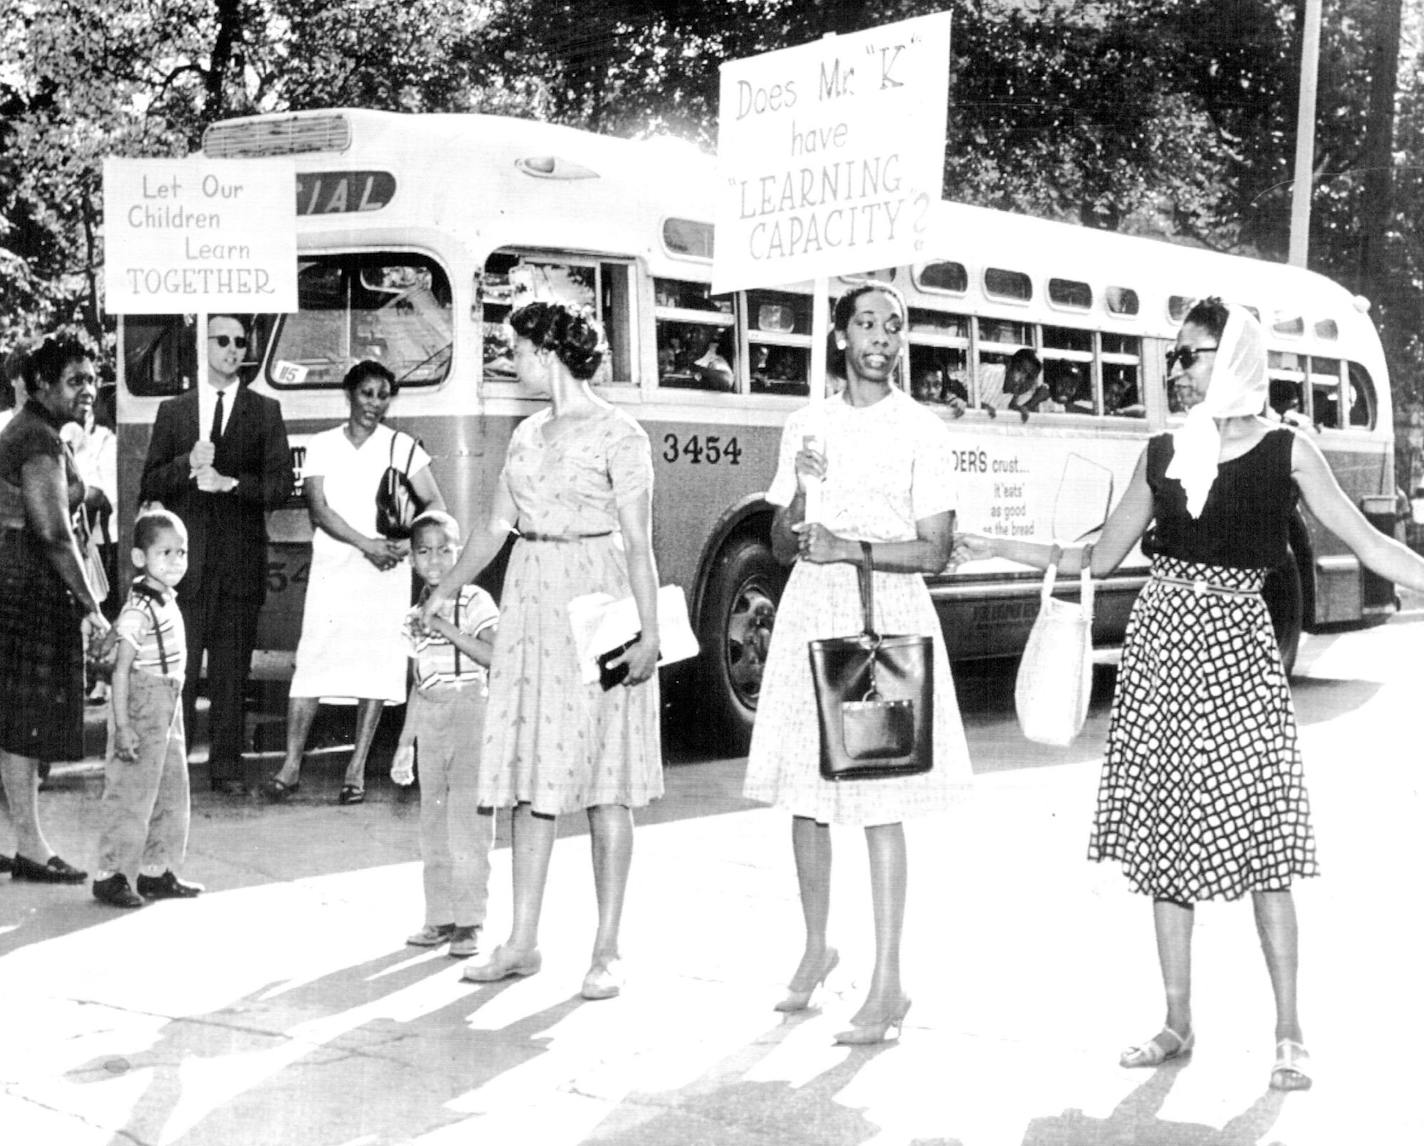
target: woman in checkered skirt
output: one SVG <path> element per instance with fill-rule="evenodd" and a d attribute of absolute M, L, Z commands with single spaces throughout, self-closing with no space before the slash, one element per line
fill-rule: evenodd
<path fill-rule="evenodd" d="M 1194 1041 L 1190 1001 L 1190 942 L 1196 901 L 1252 895 L 1258 931 L 1275 995 L 1277 1053 L 1270 1086 L 1286 1091 L 1312 1085 L 1296 1004 L 1297 928 L 1291 889 L 1294 879 L 1318 874 L 1291 696 L 1261 589 L 1270 570 L 1286 563 L 1289 526 L 1299 496 L 1318 520 L 1348 545 L 1368 568 L 1395 582 L 1424 590 L 1424 559 L 1373 528 L 1341 490 L 1311 438 L 1263 416 L 1267 398 L 1266 349 L 1260 325 L 1248 310 L 1209 297 L 1189 311 L 1167 361 L 1170 381 L 1188 418 L 1182 428 L 1152 438 L 1089 559 L 1094 576 L 1109 574 L 1141 538 L 1153 572 L 1132 611 L 1119 671 L 1089 856 L 1120 861 L 1133 889 L 1151 896 L 1167 1006 L 1165 1026 L 1155 1037 L 1122 1053 L 1123 1067 L 1151 1067 L 1191 1052 Z M 960 559 L 998 556 L 1045 568 L 1052 547 L 997 538 L 960 537 Z M 1059 566 L 1066 575 L 1078 573 L 1082 550 L 1073 550 Z"/>
<path fill-rule="evenodd" d="M 87 874 L 55 855 L 38 823 L 38 764 L 82 758 L 84 689 L 82 623 L 87 616 L 96 635 L 109 627 L 86 575 L 71 517 L 82 507 L 85 487 L 69 447 L 61 440 L 60 429 L 70 421 L 82 422 L 94 402 L 96 375 L 90 352 L 71 336 L 50 335 L 26 357 L 21 367 L 28 400 L 0 434 L 0 774 L 16 839 L 15 855 L 0 860 L 0 871 L 9 870 L 13 879 L 52 883 L 83 883 Z"/>

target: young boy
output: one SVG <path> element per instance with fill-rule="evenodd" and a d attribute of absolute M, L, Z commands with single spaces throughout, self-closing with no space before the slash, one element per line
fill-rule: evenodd
<path fill-rule="evenodd" d="M 492 809 L 478 809 L 474 797 L 487 692 L 487 673 L 499 610 L 483 589 L 467 584 L 446 615 L 436 614 L 428 628 L 420 624 L 421 605 L 409 611 L 405 628 L 416 673 L 391 771 L 392 781 L 403 786 L 412 783 L 418 747 L 421 796 L 421 852 L 424 863 L 425 926 L 406 940 L 412 946 L 433 947 L 450 940 L 449 955 L 462 959 L 478 952 L 478 933 L 486 914 L 494 822 Z M 430 591 L 454 566 L 459 554 L 459 528 L 454 519 L 444 512 L 426 511 L 412 524 L 411 551 L 414 569 Z"/>
<path fill-rule="evenodd" d="M 186 658 L 185 630 L 173 590 L 187 570 L 187 534 L 182 522 L 173 514 L 161 511 L 142 514 L 134 522 L 131 560 L 140 572 L 114 625 L 118 639 L 111 691 L 111 736 L 100 815 L 102 829 L 98 870 L 92 889 L 95 898 L 113 907 L 142 907 L 146 899 L 191 898 L 203 892 L 201 885 L 180 880 L 173 870 L 184 861 L 189 827 L 189 788 L 181 698 Z M 137 869 L 136 892 L 127 875 Z"/>

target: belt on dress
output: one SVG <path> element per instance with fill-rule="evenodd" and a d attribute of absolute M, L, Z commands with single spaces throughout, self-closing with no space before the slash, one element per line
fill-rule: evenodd
<path fill-rule="evenodd" d="M 1191 579 L 1177 578 L 1154 573 L 1153 579 L 1163 583 L 1192 590 L 1198 596 L 1209 594 L 1241 598 L 1260 597 L 1260 590 L 1242 589 L 1218 585 L 1203 579 Z"/>
<path fill-rule="evenodd" d="M 611 536 L 614 531 L 608 530 L 599 532 L 576 534 L 551 534 L 532 531 L 521 531 L 519 535 L 523 540 L 544 543 L 565 543 L 576 542 L 596 538 Z"/>

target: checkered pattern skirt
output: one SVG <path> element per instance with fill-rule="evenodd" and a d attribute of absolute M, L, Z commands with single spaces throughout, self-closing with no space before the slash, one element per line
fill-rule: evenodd
<path fill-rule="evenodd" d="M 80 611 L 35 537 L 28 530 L 6 529 L 0 532 L 0 747 L 15 754 L 49 762 L 83 758 L 84 677 Z"/>
<path fill-rule="evenodd" d="M 1120 861 L 1134 891 L 1184 902 L 1239 898 L 1247 891 L 1287 891 L 1295 878 L 1318 874 L 1292 700 L 1261 589 L 1266 571 L 1201 565 L 1159 556 L 1131 614 L 1119 671 L 1088 858 Z M 1236 592 L 1207 592 L 1175 581 L 1201 582 Z"/>

